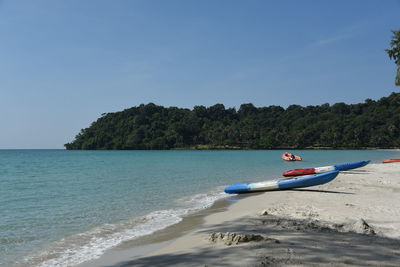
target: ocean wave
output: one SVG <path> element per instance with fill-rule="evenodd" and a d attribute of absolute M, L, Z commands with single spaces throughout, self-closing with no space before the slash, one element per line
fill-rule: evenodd
<path fill-rule="evenodd" d="M 107 250 L 117 246 L 125 241 L 132 240 L 155 232 L 182 221 L 185 216 L 189 215 L 212 206 L 214 202 L 227 196 L 222 190 L 218 190 L 204 194 L 198 194 L 177 200 L 175 208 L 164 210 L 154 211 L 144 216 L 127 221 L 121 222 L 114 224 L 106 224 L 88 231 L 70 236 L 62 239 L 50 245 L 50 247 L 41 253 L 29 257 L 20 262 L 16 263 L 15 266 L 36 266 L 40 267 L 57 266 L 74 266 L 84 262 L 98 258 Z"/>

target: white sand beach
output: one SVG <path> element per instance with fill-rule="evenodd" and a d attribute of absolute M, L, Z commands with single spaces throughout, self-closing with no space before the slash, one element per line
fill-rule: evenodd
<path fill-rule="evenodd" d="M 201 226 L 178 238 L 171 243 L 141 258 L 121 263 L 122 266 L 279 266 L 318 266 L 322 265 L 337 266 L 399 266 L 400 260 L 400 164 L 371 164 L 362 168 L 340 173 L 336 179 L 325 185 L 301 189 L 260 193 L 232 197 L 232 200 L 239 200 L 224 211 L 208 215 Z"/>

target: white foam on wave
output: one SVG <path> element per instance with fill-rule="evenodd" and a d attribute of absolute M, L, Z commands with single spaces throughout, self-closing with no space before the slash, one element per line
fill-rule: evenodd
<path fill-rule="evenodd" d="M 86 232 L 67 237 L 59 241 L 52 244 L 49 249 L 39 254 L 26 258 L 23 262 L 15 264 L 18 266 L 38 266 L 42 267 L 53 266 L 72 266 L 77 265 L 86 261 L 98 258 L 107 250 L 117 246 L 123 242 L 154 233 L 154 232 L 180 222 L 185 216 L 209 207 L 216 201 L 227 196 L 219 190 L 217 191 L 205 194 L 199 194 L 189 197 L 177 200 L 177 204 L 178 208 L 165 210 L 155 211 L 144 216 L 127 221 L 115 224 L 106 224 Z"/>
<path fill-rule="evenodd" d="M 204 209 L 211 207 L 215 202 L 221 199 L 228 197 L 228 195 L 227 194 L 223 192 L 223 187 L 219 188 L 218 188 L 214 191 L 207 193 L 202 194 L 198 194 L 180 199 L 177 200 L 178 204 L 179 203 L 187 206 L 186 210 L 190 213 L 191 213 Z"/>

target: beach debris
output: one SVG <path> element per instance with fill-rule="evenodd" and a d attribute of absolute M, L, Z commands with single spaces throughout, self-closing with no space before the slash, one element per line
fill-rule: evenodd
<path fill-rule="evenodd" d="M 319 217 L 320 211 L 319 209 L 311 205 L 301 206 L 297 206 L 277 205 L 277 206 L 265 209 L 258 213 L 259 216 L 274 216 L 291 217 L 294 219 L 302 219 L 306 218 L 315 219 Z"/>
<path fill-rule="evenodd" d="M 371 235 L 375 235 L 376 233 L 374 230 L 364 219 L 361 218 L 355 222 L 352 226 L 352 229 L 351 227 L 352 232 L 363 234 Z"/>
<path fill-rule="evenodd" d="M 355 221 L 351 222 L 333 223 L 311 219 L 291 219 L 274 216 L 269 216 L 259 220 L 259 224 L 263 225 L 267 225 L 275 228 L 276 229 L 281 229 L 301 231 L 331 232 L 351 232 L 359 234 L 376 235 L 376 233 L 372 226 L 369 225 L 365 220 L 361 218 Z"/>
<path fill-rule="evenodd" d="M 299 261 L 299 257 L 296 255 L 295 250 L 291 248 L 286 248 L 286 253 L 282 252 L 280 255 L 274 254 L 274 256 L 268 255 L 266 255 L 261 258 L 261 262 L 257 265 L 256 266 L 292 266 L 308 266 L 303 263 L 304 262 Z M 274 257 L 277 256 L 279 257 Z"/>
<path fill-rule="evenodd" d="M 262 216 L 272 215 L 273 216 L 277 216 L 282 214 L 290 208 L 286 205 L 279 204 L 281 205 L 276 205 L 276 206 L 264 209 L 259 215 Z"/>
<path fill-rule="evenodd" d="M 280 241 L 276 239 L 264 237 L 264 236 L 256 234 L 243 234 L 227 232 L 226 233 L 218 232 L 214 232 L 216 233 L 211 233 L 209 237 L 209 241 L 216 243 L 217 242 L 222 242 L 226 245 L 228 246 L 233 245 L 237 245 L 241 243 L 255 242 L 264 241 L 270 241 L 276 243 L 280 243 Z"/>
<path fill-rule="evenodd" d="M 260 216 L 265 216 L 270 214 L 268 210 L 266 209 L 267 210 L 263 210 L 260 214 Z"/>
<path fill-rule="evenodd" d="M 301 211 L 297 211 L 296 213 L 299 217 L 306 218 L 315 218 L 319 217 L 319 214 L 317 210 L 312 206 L 307 206 L 306 205 L 305 210 Z"/>

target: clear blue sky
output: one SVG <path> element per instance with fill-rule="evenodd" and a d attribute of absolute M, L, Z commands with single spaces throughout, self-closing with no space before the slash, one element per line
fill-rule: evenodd
<path fill-rule="evenodd" d="M 383 50 L 388 47 L 392 30 L 400 28 L 400 1 L 328 1 L 206 0 L 197 1 L 191 0 L 110 1 L 92 0 L 40 0 L 30 1 L 0 0 L 0 148 L 62 148 L 64 143 L 71 141 L 81 128 L 87 127 L 104 112 L 112 112 L 150 102 L 165 106 L 192 107 L 196 105 L 209 106 L 218 103 L 237 108 L 243 103 L 252 103 L 257 106 L 280 105 L 285 107 L 291 104 L 314 105 L 339 102 L 352 103 L 362 102 L 367 98 L 377 99 L 399 89 L 394 86 L 395 66 Z"/>

